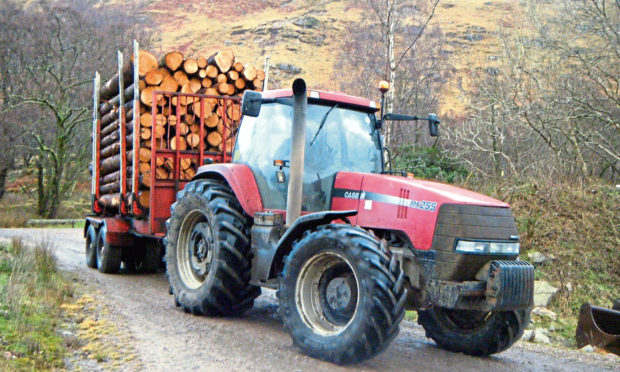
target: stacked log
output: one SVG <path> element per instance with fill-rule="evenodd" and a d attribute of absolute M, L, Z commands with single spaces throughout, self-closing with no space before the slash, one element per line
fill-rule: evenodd
<path fill-rule="evenodd" d="M 121 70 L 125 88 L 119 95 L 119 75 L 117 74 L 101 87 L 99 111 L 100 118 L 100 204 L 114 209 L 120 205 L 120 178 L 121 150 L 119 124 L 121 94 L 125 102 L 125 126 L 127 177 L 127 190 L 131 190 L 134 143 L 140 144 L 136 149 L 137 153 L 140 190 L 136 196 L 142 208 L 148 208 L 149 191 L 154 173 L 156 180 L 174 180 L 177 175 L 180 180 L 189 180 L 194 176 L 199 165 L 195 160 L 181 157 L 177 171 L 171 154 L 163 154 L 155 159 L 155 170 L 151 165 L 151 150 L 154 144 L 157 149 L 162 149 L 199 152 L 201 145 L 207 154 L 214 155 L 232 151 L 235 136 L 241 117 L 240 103 L 215 97 L 203 98 L 158 93 L 154 100 L 154 91 L 187 93 L 214 96 L 242 96 L 244 91 L 249 89 L 261 91 L 265 73 L 251 65 L 236 61 L 232 50 L 226 49 L 207 57 L 203 56 L 189 57 L 178 51 L 169 52 L 160 59 L 146 51 L 139 51 L 139 131 L 134 134 L 133 119 L 134 93 L 133 60 Z M 202 139 L 200 127 L 201 121 L 204 125 Z"/>

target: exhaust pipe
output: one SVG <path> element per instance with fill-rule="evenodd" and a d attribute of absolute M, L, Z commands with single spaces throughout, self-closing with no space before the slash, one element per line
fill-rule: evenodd
<path fill-rule="evenodd" d="M 615 306 L 611 309 L 594 306 L 588 303 L 584 303 L 581 308 L 576 333 L 577 347 L 582 347 L 589 344 L 595 346 L 603 348 L 620 356 L 620 306 Z"/>
<path fill-rule="evenodd" d="M 286 227 L 290 226 L 299 218 L 301 211 L 305 147 L 306 117 L 307 96 L 306 87 L 306 82 L 302 79 L 298 78 L 293 83 L 292 88 L 293 92 L 294 108 L 291 147 L 291 155 L 289 181 L 288 188 L 286 214 Z"/>

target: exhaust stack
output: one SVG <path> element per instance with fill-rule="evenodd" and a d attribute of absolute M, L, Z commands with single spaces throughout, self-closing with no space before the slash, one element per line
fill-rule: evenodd
<path fill-rule="evenodd" d="M 294 81 L 292 87 L 293 92 L 294 108 L 291 147 L 291 156 L 286 213 L 286 227 L 291 226 L 300 215 L 301 211 L 305 148 L 306 114 L 307 99 L 306 84 L 304 80 L 299 78 Z"/>

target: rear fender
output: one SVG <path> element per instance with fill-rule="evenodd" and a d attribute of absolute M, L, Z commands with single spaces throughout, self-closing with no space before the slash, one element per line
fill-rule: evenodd
<path fill-rule="evenodd" d="M 247 165 L 231 163 L 223 164 L 212 164 L 199 167 L 198 171 L 192 180 L 210 178 L 220 179 L 227 182 L 232 189 L 236 197 L 246 214 L 253 217 L 255 213 L 264 211 L 261 197 L 253 174 L 251 170 Z"/>
<path fill-rule="evenodd" d="M 308 214 L 300 217 L 290 226 L 278 242 L 275 248 L 273 258 L 270 265 L 269 278 L 275 277 L 281 270 L 283 265 L 284 257 L 290 253 L 292 249 L 293 242 L 302 237 L 305 231 L 314 229 L 322 225 L 328 224 L 334 220 L 343 219 L 354 216 L 359 212 L 356 210 L 349 210 L 347 211 L 327 211 Z M 257 278 L 262 280 L 268 278 Z"/>

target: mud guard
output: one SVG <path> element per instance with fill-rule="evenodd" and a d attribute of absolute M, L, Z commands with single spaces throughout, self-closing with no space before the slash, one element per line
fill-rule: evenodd
<path fill-rule="evenodd" d="M 192 180 L 208 178 L 214 178 L 226 181 L 233 191 L 245 213 L 254 218 L 255 213 L 263 211 L 263 205 L 259 190 L 255 179 L 250 167 L 244 164 L 232 163 L 226 163 L 224 164 L 212 164 L 199 167 L 197 173 Z"/>
<path fill-rule="evenodd" d="M 272 278 L 276 277 L 278 272 L 282 269 L 282 263 L 285 256 L 291 251 L 293 242 L 301 237 L 305 231 L 319 227 L 317 226 L 328 224 L 334 220 L 343 219 L 357 214 L 358 210 L 350 210 L 346 211 L 327 211 L 308 214 L 300 217 L 289 227 L 280 239 L 272 252 L 274 252 L 271 262 L 270 269 L 268 277 Z"/>

